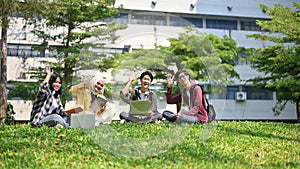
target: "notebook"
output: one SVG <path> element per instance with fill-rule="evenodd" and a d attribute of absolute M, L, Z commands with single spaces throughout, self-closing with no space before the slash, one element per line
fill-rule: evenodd
<path fill-rule="evenodd" d="M 144 100 L 142 101 L 131 101 L 130 104 L 130 109 L 129 114 L 134 115 L 143 115 L 148 113 L 151 109 L 151 104 L 149 100 Z"/>
<path fill-rule="evenodd" d="M 75 114 L 83 111 L 83 105 L 76 105 L 72 107 L 67 109 L 68 110 L 65 110 L 68 116 L 72 115 L 70 114 Z"/>
<path fill-rule="evenodd" d="M 106 104 L 107 102 L 108 101 L 104 98 L 100 97 L 96 97 L 92 103 L 91 104 L 90 109 L 94 110 L 96 112 L 100 111 L 100 105 L 102 104 Z"/>

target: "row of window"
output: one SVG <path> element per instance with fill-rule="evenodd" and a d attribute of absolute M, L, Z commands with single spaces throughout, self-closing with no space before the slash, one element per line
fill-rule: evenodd
<path fill-rule="evenodd" d="M 7 56 L 27 57 L 55 57 L 53 56 L 57 55 L 57 51 L 49 51 L 48 55 L 44 50 L 42 51 L 40 51 L 36 49 L 34 49 L 34 45 L 30 44 L 8 44 L 7 52 Z M 128 47 L 125 46 L 124 48 L 115 48 L 105 49 L 101 48 L 97 49 L 92 49 L 98 54 L 107 54 L 108 56 L 113 53 L 124 53 L 128 52 Z"/>
<path fill-rule="evenodd" d="M 185 26 L 193 25 L 198 28 L 217 29 L 234 30 L 257 31 L 261 31 L 260 27 L 256 24 L 256 20 L 240 20 L 242 21 L 231 19 L 214 19 L 206 18 L 205 20 L 205 24 L 206 26 L 204 28 L 203 18 L 200 18 L 192 16 L 186 17 L 188 16 L 179 17 L 175 16 L 161 15 L 156 15 L 149 13 L 133 13 L 130 15 L 126 13 L 121 13 L 118 17 L 105 19 L 105 23 L 110 21 L 115 20 L 119 23 L 128 24 L 136 24 L 149 25 L 168 26 L 187 27 Z M 240 26 L 238 26 L 238 23 L 240 23 Z"/>
<path fill-rule="evenodd" d="M 42 52 L 33 48 L 33 45 L 13 44 L 8 44 L 7 53 L 8 56 L 12 56 L 27 57 L 45 57 L 45 53 L 44 51 Z"/>
<path fill-rule="evenodd" d="M 34 45 L 28 44 L 8 44 L 8 49 L 7 56 L 11 56 L 22 57 L 26 58 L 29 57 L 53 57 L 57 55 L 57 52 L 55 51 L 49 51 L 49 53 L 47 55 L 45 51 L 41 51 L 34 49 Z M 129 52 L 130 48 L 130 45 L 125 45 L 124 48 L 102 48 L 92 49 L 95 53 L 100 54 L 104 54 L 108 56 L 112 56 L 114 53 L 118 53 L 120 54 Z M 249 64 L 249 61 L 247 60 L 247 56 L 242 56 L 243 59 L 239 60 L 241 61 L 234 60 L 235 64 L 239 64 L 240 65 L 244 64 Z"/>
<path fill-rule="evenodd" d="M 254 88 L 249 86 L 227 86 L 225 90 L 224 88 L 221 93 L 214 94 L 209 97 L 212 99 L 224 99 L 226 98 L 228 100 L 237 100 L 237 93 L 242 91 L 246 93 L 246 100 L 273 100 L 273 94 L 274 92 L 272 91 L 261 89 Z"/>

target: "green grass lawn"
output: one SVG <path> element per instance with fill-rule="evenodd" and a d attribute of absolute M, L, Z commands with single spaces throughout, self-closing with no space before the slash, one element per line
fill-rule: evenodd
<path fill-rule="evenodd" d="M 8 169 L 15 168 L 132 168 L 210 168 L 214 169 L 219 168 L 292 168 L 300 168 L 300 124 L 293 124 L 269 122 L 248 122 L 222 121 L 217 124 L 205 125 L 200 124 L 190 126 L 182 125 L 183 126 L 162 123 L 156 124 L 127 124 L 113 123 L 109 125 L 103 125 L 93 129 L 78 129 L 64 128 L 59 130 L 54 128 L 43 127 L 39 128 L 32 128 L 27 124 L 7 126 L 0 126 L 0 168 Z"/>

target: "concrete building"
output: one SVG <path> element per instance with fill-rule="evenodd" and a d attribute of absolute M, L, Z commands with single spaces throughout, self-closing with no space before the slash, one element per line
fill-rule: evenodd
<path fill-rule="evenodd" d="M 254 39 L 248 39 L 245 35 L 256 33 L 265 34 L 255 23 L 257 19 L 268 19 L 265 12 L 259 8 L 258 4 L 264 4 L 270 7 L 277 3 L 292 8 L 291 2 L 296 2 L 300 3 L 300 0 L 216 0 L 212 1 L 190 0 L 116 0 L 115 6 L 124 5 L 119 17 L 108 19 L 106 21 L 115 19 L 120 23 L 124 23 L 128 24 L 128 29 L 117 32 L 120 37 L 114 44 L 106 45 L 107 49 L 116 52 L 129 51 L 141 48 L 152 49 L 156 45 L 161 45 L 165 46 L 169 45 L 168 37 L 178 37 L 178 34 L 184 31 L 184 27 L 191 25 L 195 26 L 201 32 L 214 34 L 221 37 L 226 35 L 232 38 L 236 41 L 238 46 L 249 48 L 261 48 L 273 44 L 266 41 L 258 41 Z M 272 109 L 276 103 L 276 93 L 257 89 L 250 87 L 244 82 L 249 79 L 261 75 L 250 67 L 246 57 L 245 56 L 244 61 L 235 66 L 235 70 L 240 74 L 241 80 L 235 80 L 233 85 L 227 87 L 223 94 L 224 97 L 211 96 L 210 102 L 215 106 L 217 113 L 217 119 L 228 120 L 297 120 L 296 105 L 292 103 L 288 103 L 286 107 L 279 116 L 274 116 Z M 33 44 L 39 43 L 39 39 L 29 33 L 30 27 L 24 27 L 22 20 L 18 20 L 18 24 L 9 31 L 8 70 L 8 80 L 33 80 L 23 73 L 30 66 L 43 66 L 38 60 L 45 59 L 53 59 L 50 52 L 41 53 L 32 49 Z M 163 98 L 160 104 L 161 111 L 166 108 L 174 109 L 173 105 L 165 105 Z M 118 109 L 124 109 L 123 103 L 117 103 Z M 62 30 L 48 30 L 49 34 L 55 33 L 55 31 L 64 31 Z M 15 110 L 20 114 L 22 110 Z"/>

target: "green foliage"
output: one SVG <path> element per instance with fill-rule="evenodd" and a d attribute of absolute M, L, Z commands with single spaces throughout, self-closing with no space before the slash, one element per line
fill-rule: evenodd
<path fill-rule="evenodd" d="M 67 168 L 103 168 L 197 168 L 218 169 L 229 168 L 233 169 L 248 168 L 299 168 L 300 148 L 299 124 L 294 124 L 267 122 L 247 122 L 221 121 L 206 141 L 202 141 L 200 136 L 205 126 L 201 125 L 193 125 L 184 139 L 179 143 L 168 149 L 163 153 L 153 156 L 142 158 L 133 158 L 120 156 L 104 150 L 101 146 L 95 143 L 94 139 L 88 136 L 88 131 L 84 129 L 64 129 L 58 130 L 54 128 L 43 127 L 37 128 L 31 128 L 29 124 L 21 125 L 1 126 L 0 131 L 0 160 L 0 168 Z M 150 138 L 159 135 L 162 131 L 173 130 L 176 126 L 169 124 L 128 124 L 112 123 L 110 126 L 112 131 L 120 133 L 121 136 L 127 136 L 133 138 Z M 109 133 L 102 133 L 105 135 L 111 134 Z"/>
<path fill-rule="evenodd" d="M 218 54 L 218 56 L 222 59 L 222 63 L 224 63 L 229 64 L 234 66 L 235 65 L 234 61 L 237 60 L 238 60 L 237 51 L 238 50 L 236 44 L 236 42 L 231 38 L 226 35 L 222 38 L 212 34 L 208 34 L 207 36 L 210 41 L 214 47 L 214 48 Z"/>
<path fill-rule="evenodd" d="M 7 110 L 6 115 L 5 124 L 10 125 L 15 124 L 14 114 L 16 114 L 13 108 L 13 105 L 11 103 L 7 103 Z"/>
<path fill-rule="evenodd" d="M 230 38 L 226 37 L 220 38 L 214 35 L 210 34 L 202 34 L 192 27 L 187 27 L 185 33 L 181 33 L 178 39 L 172 38 L 169 39 L 171 45 L 168 47 L 161 47 L 162 49 L 172 53 L 173 61 L 176 65 L 177 69 L 187 69 L 196 80 L 208 81 L 215 85 L 226 85 L 231 83 L 229 79 L 233 77 L 239 77 L 238 73 L 233 69 L 234 64 L 233 60 L 237 60 L 237 49 L 235 41 Z"/>
<path fill-rule="evenodd" d="M 178 69 L 187 69 L 195 79 L 199 80 L 200 79 L 206 81 L 210 78 L 213 79 L 222 79 L 222 82 L 226 84 L 230 83 L 229 77 L 238 77 L 238 75 L 233 68 L 234 64 L 233 60 L 237 58 L 237 49 L 235 41 L 227 37 L 219 38 L 218 36 L 201 34 L 193 27 L 187 27 L 185 33 L 181 33 L 178 39 L 174 38 L 169 38 L 170 46 L 166 47 L 164 46 L 158 46 L 158 48 L 149 50 L 143 49 L 124 54 L 125 56 L 118 68 L 122 69 L 126 68 L 132 70 L 145 70 L 164 71 L 164 76 L 168 73 L 175 73 L 169 66 L 174 66 Z M 209 73 L 211 77 L 207 77 Z"/>
<path fill-rule="evenodd" d="M 80 80 L 73 76 L 77 70 L 90 69 L 88 68 L 98 69 L 104 71 L 117 65 L 117 61 L 115 59 L 102 54 L 98 54 L 90 51 L 88 48 L 101 48 L 103 44 L 108 42 L 108 40 L 114 41 L 118 38 L 115 34 L 116 30 L 125 29 L 127 26 L 123 24 L 120 25 L 115 22 L 105 23 L 100 21 L 110 17 L 118 15 L 118 9 L 113 6 L 115 0 L 105 0 L 101 1 L 95 0 L 91 0 L 87 1 L 83 0 L 76 0 L 72 1 L 66 0 L 57 0 L 53 1 L 40 1 L 41 6 L 39 6 L 34 10 L 40 17 L 35 17 L 28 20 L 27 24 L 33 24 L 35 28 L 33 32 L 36 35 L 44 42 L 34 48 L 42 51 L 47 50 L 50 52 L 55 54 L 56 61 L 43 60 L 42 63 L 49 66 L 54 69 L 54 72 L 60 74 L 63 79 L 63 86 L 62 102 L 64 103 L 72 98 L 68 91 L 72 84 L 77 82 Z M 43 68 L 38 67 L 34 67 L 27 73 L 30 73 L 32 78 L 36 78 L 40 82 L 44 79 L 45 75 Z M 54 29 L 59 30 L 63 28 L 66 31 L 57 31 L 57 34 L 48 34 L 48 29 Z M 88 39 L 93 37 L 97 39 L 96 43 L 88 43 Z M 23 86 L 24 91 L 33 91 L 27 86 Z M 27 100 L 32 99 L 25 95 L 20 98 Z M 43 28 L 46 24 L 47 30 Z"/>
<path fill-rule="evenodd" d="M 158 71 L 166 71 L 167 69 L 167 65 L 165 61 L 169 56 L 169 54 L 163 51 L 155 49 L 148 50 L 144 49 L 139 49 L 141 50 L 136 50 L 130 53 L 125 53 L 123 59 L 122 57 L 122 62 L 118 65 L 117 70 L 123 69 L 127 69 L 135 71 L 147 70 Z"/>
<path fill-rule="evenodd" d="M 269 36 L 277 34 L 258 34 L 248 35 L 249 38 L 254 38 L 274 42 L 274 45 L 261 49 L 254 55 L 249 58 L 252 64 L 252 67 L 267 75 L 255 78 L 251 80 L 253 83 L 277 92 L 278 105 L 282 102 L 284 107 L 286 101 L 293 101 L 298 103 L 300 99 L 300 78 L 299 74 L 300 70 L 300 56 L 299 58 L 300 48 L 299 44 L 300 40 L 300 25 L 299 20 L 300 18 L 299 13 L 300 5 L 296 3 L 293 3 L 295 9 L 291 9 L 278 4 L 271 8 L 264 5 L 260 5 L 261 8 L 266 10 L 270 20 L 260 20 L 256 22 L 262 29 L 271 33 L 280 33 L 280 35 L 274 36 Z M 277 110 L 283 109 L 282 107 Z"/>
<path fill-rule="evenodd" d="M 15 83 L 15 87 L 9 88 L 11 87 L 7 87 L 7 88 L 9 91 L 9 98 L 16 98 L 20 99 L 25 98 L 28 100 L 34 100 L 35 98 L 40 84 L 36 82 L 17 82 L 17 81 L 13 83 Z"/>

